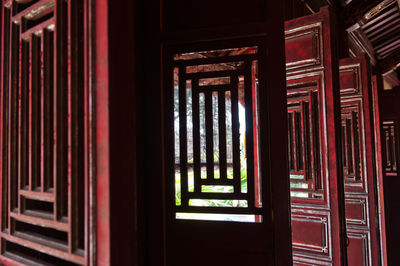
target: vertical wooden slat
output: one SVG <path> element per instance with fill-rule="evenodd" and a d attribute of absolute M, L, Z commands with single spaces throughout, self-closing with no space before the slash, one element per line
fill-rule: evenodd
<path fill-rule="evenodd" d="M 200 121 L 199 102 L 198 79 L 192 79 L 192 110 L 193 132 L 193 157 L 194 179 L 194 192 L 198 194 L 201 190 L 201 162 L 200 158 L 201 154 L 200 143 Z"/>
<path fill-rule="evenodd" d="M 72 140 L 72 102 L 71 104 L 72 96 L 72 81 L 74 73 L 72 73 L 72 66 L 73 62 L 72 53 L 72 43 L 73 39 L 71 35 L 72 28 L 71 5 L 71 1 L 67 1 L 67 14 L 69 14 L 66 19 L 67 21 L 66 29 L 67 33 L 67 43 L 66 47 L 67 51 L 67 59 L 68 63 L 67 68 L 68 68 L 67 72 L 68 74 L 67 78 L 68 82 L 67 93 L 67 143 L 67 150 L 64 152 L 67 152 L 67 175 L 68 189 L 67 196 L 66 200 L 64 195 L 63 201 L 67 201 L 68 206 L 67 209 L 69 221 L 68 244 L 68 252 L 73 252 L 74 245 L 73 241 L 74 219 L 76 218 L 73 214 L 72 205 L 74 201 L 72 198 L 77 196 L 74 192 L 75 185 L 72 180 L 73 169 L 72 160 L 72 151 L 73 147 Z M 75 205 L 74 209 L 78 207 Z"/>
<path fill-rule="evenodd" d="M 186 109 L 187 111 L 186 94 L 186 81 L 185 74 L 186 72 L 185 67 L 179 67 L 179 131 L 180 141 L 179 139 L 180 147 L 180 162 L 181 184 L 181 206 L 188 206 L 188 198 L 187 194 L 188 190 L 188 183 L 187 150 L 187 114 Z"/>
<path fill-rule="evenodd" d="M 94 214 L 93 210 L 95 205 L 94 201 L 95 199 L 94 194 L 93 163 L 95 156 L 93 151 L 92 140 L 93 140 L 92 129 L 94 125 L 92 117 L 94 103 L 95 105 L 94 97 L 92 97 L 92 71 L 89 70 L 92 68 L 92 25 L 91 0 L 84 1 L 83 13 L 84 19 L 83 27 L 84 48 L 83 46 L 84 54 L 83 60 L 84 62 L 84 100 L 84 146 L 86 150 L 84 163 L 85 179 L 84 183 L 85 193 L 84 207 L 85 205 L 84 226 L 85 230 L 84 237 L 84 248 L 87 254 L 86 259 L 87 264 L 94 265 L 97 263 L 96 256 L 88 254 L 95 254 L 96 233 L 94 233 L 96 229 L 94 225 Z"/>
<path fill-rule="evenodd" d="M 319 124 L 319 112 L 318 97 L 318 93 L 316 92 L 312 92 L 311 95 L 311 107 L 312 111 L 311 112 L 312 130 L 313 152 L 312 150 L 313 155 L 313 159 L 314 177 L 316 189 L 320 189 L 322 188 L 320 170 L 320 154 L 319 149 L 320 145 Z"/>
<path fill-rule="evenodd" d="M 205 122 L 206 128 L 206 153 L 207 175 L 207 180 L 210 180 L 209 181 L 214 179 L 214 161 L 213 134 L 213 118 L 212 107 L 213 109 L 212 102 L 212 91 L 208 90 L 205 93 L 205 118 L 206 124 Z"/>
<path fill-rule="evenodd" d="M 32 35 L 31 58 L 31 71 L 32 75 L 31 84 L 31 92 L 32 106 L 31 119 L 32 123 L 31 140 L 31 173 L 32 190 L 36 190 L 40 185 L 40 141 L 41 143 L 40 134 L 40 86 L 41 88 L 40 81 L 40 39 L 37 35 Z"/>
<path fill-rule="evenodd" d="M 20 180 L 20 189 L 27 189 L 28 184 L 29 166 L 29 131 L 30 133 L 29 126 L 29 78 L 30 74 L 29 67 L 29 56 L 30 52 L 29 41 L 24 40 L 22 41 L 21 76 L 21 114 L 21 131 L 21 164 L 20 173 L 21 177 Z"/>
<path fill-rule="evenodd" d="M 245 61 L 244 68 L 245 68 L 244 83 L 244 89 L 245 111 L 245 146 L 247 161 L 246 159 L 247 167 L 247 186 L 248 202 L 248 206 L 255 206 L 255 189 L 254 154 L 254 147 L 253 114 L 253 110 L 252 83 L 256 81 L 252 81 L 251 61 Z"/>
<path fill-rule="evenodd" d="M 43 51 L 44 63 L 43 61 L 44 81 L 44 92 L 43 90 L 44 98 L 44 148 L 43 146 L 44 154 L 43 162 L 44 164 L 44 188 L 46 192 L 49 188 L 53 188 L 54 180 L 53 175 L 54 177 L 53 153 L 54 155 L 53 146 L 54 142 L 53 129 L 54 122 L 53 118 L 54 114 L 53 106 L 54 98 L 53 100 L 54 95 L 53 90 L 54 92 L 53 64 L 54 58 L 53 39 L 54 33 L 45 29 L 43 33 L 44 46 Z"/>
<path fill-rule="evenodd" d="M 44 137 L 44 133 L 45 107 L 44 108 L 45 102 L 45 96 L 44 94 L 45 84 L 44 71 L 45 73 L 44 66 L 44 57 L 45 35 L 44 30 L 41 31 L 40 46 L 40 81 L 40 137 L 40 183 L 41 185 L 40 190 L 42 193 L 44 192 L 46 187 L 45 184 L 44 169 L 45 165 L 44 161 L 45 157 L 44 143 L 45 141 Z"/>
<path fill-rule="evenodd" d="M 10 12 L 9 8 L 2 7 L 2 17 L 3 21 L 2 36 L 3 45 L 2 50 L 2 59 L 3 63 L 2 72 L 2 80 L 1 101 L 2 105 L 1 112 L 2 112 L 1 117 L 2 120 L 1 127 L 2 132 L 1 137 L 2 150 L 1 177 L 2 194 L 1 201 L 2 214 L 1 225 L 1 229 L 3 230 L 8 227 L 8 190 L 7 186 L 8 174 L 8 129 L 9 113 L 8 109 L 9 89 L 9 65 L 10 43 Z"/>
<path fill-rule="evenodd" d="M 55 68 L 56 71 L 55 76 L 56 104 L 55 125 L 57 129 L 56 148 L 55 164 L 56 170 L 55 183 L 57 213 L 56 214 L 57 219 L 68 215 L 67 187 L 68 165 L 68 120 L 67 116 L 68 108 L 68 64 L 67 37 L 68 39 L 67 9 L 66 2 L 62 0 L 56 0 L 56 33 L 55 44 L 56 52 L 55 61 L 56 59 Z"/>
<path fill-rule="evenodd" d="M 392 171 L 395 172 L 397 171 L 397 156 L 398 158 L 397 152 L 396 137 L 395 130 L 395 126 L 393 123 L 390 127 L 390 135 L 389 133 L 390 139 L 390 146 L 391 156 L 390 154 L 392 165 Z"/>
<path fill-rule="evenodd" d="M 226 116 L 225 95 L 225 91 L 219 91 L 218 96 L 218 114 L 219 136 L 219 160 L 220 178 L 222 182 L 226 182 L 227 178 L 227 161 L 226 150 L 227 146 L 226 139 Z"/>
<path fill-rule="evenodd" d="M 288 138 L 289 156 L 289 163 L 288 161 L 289 168 L 290 170 L 294 170 L 295 166 L 294 154 L 295 152 L 293 142 L 294 141 L 293 134 L 293 112 L 289 111 L 291 112 L 288 112 Z"/>
<path fill-rule="evenodd" d="M 28 54 L 29 62 L 28 72 L 30 73 L 28 83 L 29 87 L 28 94 L 28 127 L 29 131 L 28 136 L 29 141 L 28 142 L 29 145 L 28 150 L 29 148 L 28 155 L 28 176 L 29 190 L 32 190 L 33 186 L 32 177 L 33 175 L 32 166 L 32 135 L 32 85 L 32 50 L 33 43 L 32 42 L 32 38 L 30 38 L 29 41 L 29 56 Z"/>
<path fill-rule="evenodd" d="M 70 4 L 70 23 L 70 41 L 71 45 L 70 50 L 71 65 L 70 78 L 71 82 L 70 89 L 70 95 L 69 100 L 70 104 L 71 130 L 70 134 L 71 148 L 70 152 L 71 160 L 71 191 L 70 196 L 71 200 L 69 208 L 70 212 L 71 228 L 71 241 L 70 248 L 72 253 L 78 248 L 84 249 L 83 234 L 84 236 L 84 147 L 84 101 L 84 86 L 83 81 L 84 77 L 83 60 L 83 44 L 82 39 L 83 27 L 82 15 L 83 7 L 82 2 L 72 1 Z"/>
<path fill-rule="evenodd" d="M 231 76 L 231 83 L 232 87 L 231 92 L 231 109 L 232 115 L 231 119 L 232 123 L 232 143 L 233 163 L 234 189 L 234 193 L 240 193 L 241 189 L 241 179 L 240 144 L 239 120 L 238 103 L 239 105 L 238 96 L 238 76 Z"/>
<path fill-rule="evenodd" d="M 10 126 L 11 124 L 10 133 L 10 153 L 9 157 L 10 161 L 9 188 L 9 211 L 14 211 L 15 208 L 18 208 L 17 196 L 17 192 L 18 168 L 18 105 L 19 97 L 18 93 L 19 77 L 19 25 L 12 23 L 12 38 L 11 65 L 11 76 L 10 80 L 11 84 L 11 90 L 10 101 L 11 105 L 10 114 Z M 13 220 L 9 217 L 10 231 L 8 232 L 13 233 L 14 228 L 13 224 Z"/>
<path fill-rule="evenodd" d="M 353 139 L 354 147 L 354 170 L 355 180 L 360 180 L 361 178 L 361 159 L 360 161 L 361 155 L 360 139 L 359 137 L 361 133 L 359 128 L 361 125 L 359 122 L 358 116 L 356 112 L 352 112 L 353 129 L 354 135 L 354 141 Z"/>
<path fill-rule="evenodd" d="M 303 144 L 304 156 L 303 154 L 304 162 L 304 174 L 305 180 L 312 180 L 313 177 L 311 173 L 312 173 L 312 169 L 308 169 L 313 165 L 309 162 L 311 162 L 310 147 L 310 126 L 309 119 L 310 121 L 309 106 L 309 102 L 302 101 L 302 113 L 303 135 Z"/>
<path fill-rule="evenodd" d="M 297 172 L 299 171 L 298 162 L 298 158 L 299 156 L 298 151 L 297 130 L 296 121 L 297 111 L 295 110 L 290 114 L 292 115 L 291 119 L 292 137 L 293 143 L 292 141 L 293 153 L 293 170 Z"/>
<path fill-rule="evenodd" d="M 301 108 L 300 110 L 295 112 L 294 115 L 294 120 L 295 124 L 294 128 L 295 130 L 296 150 L 296 152 L 297 171 L 303 170 L 303 155 L 304 157 L 303 148 L 303 141 L 302 143 L 303 137 L 303 125 L 301 117 L 302 115 Z"/>
<path fill-rule="evenodd" d="M 22 50 L 22 40 L 19 40 L 19 58 L 18 67 L 20 76 L 18 76 L 18 130 L 18 141 L 17 139 L 18 145 L 18 160 L 17 167 L 18 171 L 17 182 L 17 205 L 19 206 L 18 211 L 19 214 L 21 211 L 21 198 L 19 194 L 20 189 L 22 185 L 21 178 L 23 166 L 22 168 L 22 156 L 23 151 L 22 140 L 22 122 L 23 118 L 22 107 L 22 74 L 23 76 L 22 69 L 22 63 L 23 59 Z"/>

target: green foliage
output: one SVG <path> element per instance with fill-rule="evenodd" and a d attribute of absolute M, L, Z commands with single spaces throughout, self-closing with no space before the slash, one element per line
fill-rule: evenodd
<path fill-rule="evenodd" d="M 204 199 L 193 199 L 188 203 L 192 206 L 202 206 L 225 207 L 246 207 L 248 202 L 241 200 L 226 200 Z M 233 193 L 233 186 L 214 186 L 211 185 L 202 187 L 202 192 L 211 193 Z M 175 173 L 175 201 L 177 206 L 181 206 L 181 177 L 180 173 Z M 247 193 L 247 171 L 246 167 L 241 167 L 241 192 Z M 194 173 L 189 171 L 188 176 L 188 191 L 194 191 Z M 233 179 L 233 170 L 227 170 L 227 179 Z M 216 179 L 219 179 L 219 171 L 215 171 L 214 175 Z M 246 162 L 242 162 L 242 166 L 246 166 Z"/>

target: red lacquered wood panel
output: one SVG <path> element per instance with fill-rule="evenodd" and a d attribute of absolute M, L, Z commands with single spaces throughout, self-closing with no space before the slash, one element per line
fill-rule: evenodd
<path fill-rule="evenodd" d="M 370 67 L 368 59 L 366 55 L 359 55 L 358 57 L 345 59 L 340 60 L 340 92 L 341 96 L 343 172 L 345 185 L 346 221 L 347 236 L 349 240 L 348 255 L 350 265 L 377 265 L 380 258 L 380 254 L 379 250 L 380 246 L 378 233 L 379 227 L 376 200 L 376 192 L 375 153 L 373 125 L 372 97 Z"/>
<path fill-rule="evenodd" d="M 382 150 L 381 119 L 379 97 L 381 97 L 379 91 L 383 89 L 383 80 L 381 75 L 374 75 L 372 78 L 372 102 L 374 133 L 375 147 L 375 151 L 376 179 L 376 183 L 378 195 L 377 200 L 379 219 L 379 233 L 380 239 L 381 265 L 388 265 L 387 253 L 386 220 L 385 201 L 384 192 L 383 167 L 382 155 L 383 149 Z"/>
<path fill-rule="evenodd" d="M 92 120 L 93 112 L 88 107 L 93 95 L 89 89 L 89 67 L 88 38 L 83 36 L 89 32 L 85 25 L 89 24 L 89 1 L 28 0 L 26 1 L 4 1 L 2 8 L 2 34 L 1 107 L 1 207 L 0 262 L 6 265 L 44 263 L 52 264 L 83 265 L 94 264 L 93 257 L 88 255 L 93 249 L 93 225 L 89 217 L 93 217 L 93 185 Z"/>
<path fill-rule="evenodd" d="M 334 19 L 328 8 L 323 8 L 319 13 L 286 22 L 285 27 L 287 90 L 289 140 L 289 158 L 292 224 L 292 239 L 294 265 L 345 265 L 346 261 L 344 206 L 344 196 L 340 152 L 340 111 L 338 87 L 338 64 L 334 42 L 335 38 Z"/>
<path fill-rule="evenodd" d="M 396 240 L 400 238 L 400 216 L 398 211 L 400 208 L 400 201 L 398 188 L 400 187 L 399 170 L 399 162 L 400 110 L 400 94 L 397 88 L 393 88 L 395 89 L 389 90 L 378 89 L 380 109 L 379 107 L 381 122 L 381 146 L 383 181 L 385 212 L 386 238 L 387 261 L 389 265 L 396 265 L 400 264 L 400 255 L 398 251 L 400 247 L 400 242 Z M 381 84 L 379 88 L 383 88 Z"/>

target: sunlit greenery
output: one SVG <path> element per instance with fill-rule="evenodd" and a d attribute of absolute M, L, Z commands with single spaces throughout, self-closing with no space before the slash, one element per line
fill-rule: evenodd
<path fill-rule="evenodd" d="M 247 201 L 243 200 L 226 200 L 204 199 L 191 199 L 190 204 L 192 206 L 203 206 L 226 207 L 247 207 Z M 201 192 L 208 193 L 225 193 L 227 194 L 235 192 L 233 186 L 222 186 L 220 185 L 216 186 L 210 185 L 202 186 Z M 179 206 L 181 205 L 181 176 L 179 172 L 175 172 L 175 197 L 176 205 Z M 241 193 L 247 193 L 247 170 L 245 167 L 241 167 Z M 188 171 L 188 191 L 194 191 L 194 175 L 193 171 Z M 227 179 L 233 179 L 233 170 L 227 170 Z M 214 178 L 219 179 L 219 170 L 215 170 L 214 174 Z M 245 165 L 245 161 L 244 161 L 242 165 Z"/>

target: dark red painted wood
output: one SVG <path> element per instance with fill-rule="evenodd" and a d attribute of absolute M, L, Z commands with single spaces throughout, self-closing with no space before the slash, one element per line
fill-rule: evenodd
<path fill-rule="evenodd" d="M 373 121 L 371 78 L 369 61 L 366 55 L 362 54 L 354 58 L 340 59 L 340 83 L 342 128 L 346 135 L 341 137 L 344 149 L 343 153 L 346 213 L 346 220 L 347 236 L 349 240 L 348 253 L 348 257 L 349 265 L 378 265 L 380 259 L 379 226 L 379 216 L 376 203 L 377 190 L 375 166 L 375 153 Z"/>
<path fill-rule="evenodd" d="M 384 186 L 383 173 L 382 148 L 381 119 L 379 97 L 381 97 L 379 93 L 383 88 L 383 80 L 381 75 L 373 75 L 372 78 L 372 96 L 373 126 L 374 130 L 375 150 L 375 162 L 377 178 L 376 179 L 376 184 L 378 195 L 377 200 L 379 219 L 379 223 L 380 249 L 381 257 L 380 259 L 381 265 L 388 265 L 387 251 L 386 222 L 386 213 L 384 197 Z"/>
<path fill-rule="evenodd" d="M 4 58 L 1 71 L 1 147 L 2 151 L 1 158 L 1 249 L 0 262 L 8 265 L 41 263 L 91 265 L 95 265 L 94 228 L 94 165 L 93 108 L 92 49 L 91 20 L 93 15 L 91 1 L 68 1 L 52 0 L 31 1 L 1 1 L 2 17 L 2 54 Z"/>
<path fill-rule="evenodd" d="M 327 264 L 346 265 L 344 198 L 340 151 L 340 111 L 338 87 L 338 63 L 336 55 L 334 19 L 328 8 L 323 8 L 316 14 L 292 20 L 285 23 L 287 89 L 287 97 L 289 117 L 289 153 L 290 161 L 293 252 L 294 263 L 302 265 L 314 265 Z"/>
<path fill-rule="evenodd" d="M 400 208 L 400 201 L 398 188 L 400 187 L 399 170 L 398 166 L 400 162 L 399 158 L 400 114 L 400 91 L 395 88 L 391 90 L 379 90 L 379 97 L 381 124 L 382 160 L 383 182 L 385 213 L 387 248 L 387 257 L 388 265 L 396 265 L 400 264 L 400 255 L 398 251 L 400 247 L 400 242 L 396 240 L 400 238 L 400 229 L 398 225 L 400 224 L 400 215 L 398 211 Z"/>
<path fill-rule="evenodd" d="M 282 149 L 286 144 L 286 123 L 280 123 L 286 119 L 285 100 L 284 84 L 284 63 L 279 59 L 284 58 L 282 4 L 274 1 L 264 1 L 254 0 L 243 9 L 226 1 L 203 1 L 193 5 L 182 5 L 180 1 L 163 2 L 161 24 L 160 22 L 160 1 L 146 1 L 145 23 L 147 28 L 144 54 L 146 64 L 145 71 L 145 128 L 144 151 L 146 190 L 148 213 L 148 265 L 154 266 L 165 265 L 291 265 L 288 183 L 286 158 L 287 154 Z M 173 120 L 170 115 L 174 108 L 171 102 L 173 87 L 173 57 L 175 53 L 206 51 L 215 49 L 244 47 L 250 45 L 259 47 L 260 54 L 258 54 L 260 103 L 260 165 L 262 184 L 262 223 L 244 223 L 232 222 L 175 220 L 174 177 L 174 170 Z M 240 13 L 240 21 L 234 16 Z"/>

